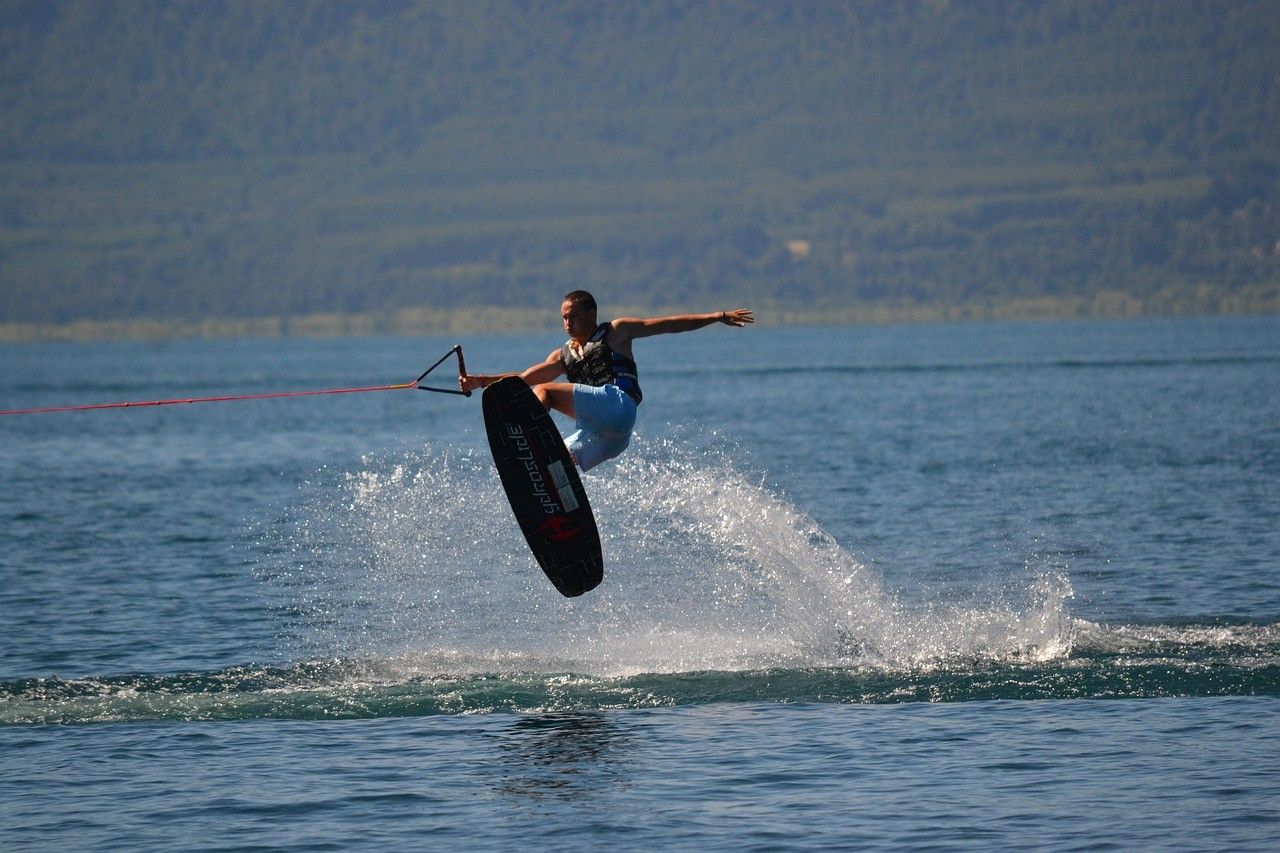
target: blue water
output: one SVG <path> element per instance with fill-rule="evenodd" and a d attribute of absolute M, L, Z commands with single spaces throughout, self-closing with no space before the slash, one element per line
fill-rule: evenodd
<path fill-rule="evenodd" d="M 1280 318 L 1128 322 L 807 329 L 722 327 L 637 344 L 646 400 L 631 450 L 585 477 L 604 539 L 605 584 L 578 600 L 559 598 L 528 555 L 489 463 L 477 401 L 412 391 L 0 418 L 0 849 L 355 848 L 495 846 L 759 849 L 818 846 L 1271 849 L 1280 813 Z M 452 338 L 0 346 L 0 408 L 385 384 L 408 380 L 456 341 Z M 459 337 L 474 371 L 508 370 L 541 359 L 558 341 L 551 334 Z"/>

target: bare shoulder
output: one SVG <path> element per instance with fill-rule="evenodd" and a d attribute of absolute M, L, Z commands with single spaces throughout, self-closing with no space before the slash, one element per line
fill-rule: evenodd
<path fill-rule="evenodd" d="M 611 332 L 610 333 L 611 337 L 618 336 L 623 336 L 630 337 L 635 335 L 636 331 L 643 328 L 645 323 L 645 318 L 631 317 L 618 317 L 610 321 Z"/>
<path fill-rule="evenodd" d="M 605 343 L 615 351 L 632 358 L 632 341 L 637 337 L 643 336 L 644 320 L 640 318 L 628 317 L 618 317 L 608 323 L 610 329 L 605 336 Z"/>

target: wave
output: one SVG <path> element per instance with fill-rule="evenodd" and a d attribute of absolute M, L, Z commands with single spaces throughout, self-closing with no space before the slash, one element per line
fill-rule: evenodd
<path fill-rule="evenodd" d="M 78 724 L 167 720 L 218 721 L 257 719 L 323 720 L 505 712 L 535 713 L 654 708 L 717 702 L 780 703 L 883 703 L 1237 696 L 1280 696 L 1280 624 L 1221 626 L 1105 626 L 1079 621 L 1073 624 L 1074 651 L 1053 660 L 1025 662 L 978 660 L 896 670 L 864 664 L 751 669 L 655 672 L 616 676 L 588 674 L 590 662 L 551 659 L 495 649 L 488 653 L 441 651 L 390 658 L 321 660 L 278 666 L 243 665 L 209 672 L 125 675 L 77 679 L 39 678 L 0 682 L 0 725 Z"/>
<path fill-rule="evenodd" d="M 263 586 L 279 599 L 287 628 L 274 655 L 297 662 L 280 665 L 245 664 L 206 672 L 19 679 L 0 682 L 0 724 L 67 724 L 163 720 L 317 719 L 660 707 L 715 702 L 954 702 L 999 699 L 1071 699 L 1280 694 L 1280 624 L 1103 626 L 1070 617 L 1066 604 L 1072 593 L 1065 567 L 1030 568 L 1020 587 L 961 604 L 948 600 L 904 601 L 808 516 L 740 471 L 733 453 L 694 456 L 669 443 L 637 440 L 638 446 L 605 476 L 588 476 L 588 488 L 600 523 L 607 567 L 604 585 L 581 599 L 563 599 L 553 591 L 524 547 L 487 458 L 429 450 L 391 462 L 366 460 L 361 470 L 341 477 L 339 488 L 310 488 L 294 520 L 258 530 Z"/>

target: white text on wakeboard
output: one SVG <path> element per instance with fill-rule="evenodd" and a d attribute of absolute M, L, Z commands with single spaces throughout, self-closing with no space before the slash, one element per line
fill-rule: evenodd
<path fill-rule="evenodd" d="M 528 442 L 523 433 L 523 428 L 516 424 L 507 424 L 508 436 L 515 441 L 516 452 L 516 458 L 522 463 L 529 477 L 535 495 L 541 504 L 544 512 L 548 514 L 555 514 L 562 511 L 546 487 L 545 479 Z"/>

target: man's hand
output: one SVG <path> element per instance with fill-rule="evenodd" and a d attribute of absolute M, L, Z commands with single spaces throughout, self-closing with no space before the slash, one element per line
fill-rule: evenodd
<path fill-rule="evenodd" d="M 551 352 L 546 360 L 536 364 L 519 373 L 479 374 L 464 374 L 459 376 L 459 388 L 465 392 L 485 388 L 505 378 L 518 376 L 524 379 L 530 387 L 552 381 L 565 371 L 560 362 L 560 349 Z"/>
<path fill-rule="evenodd" d="M 734 309 L 736 310 L 723 312 L 719 322 L 736 327 L 741 327 L 755 322 L 753 312 L 748 309 Z"/>
<path fill-rule="evenodd" d="M 469 392 L 487 387 L 491 382 L 490 377 L 482 375 L 473 375 L 465 374 L 459 376 L 459 387 L 464 392 Z"/>

